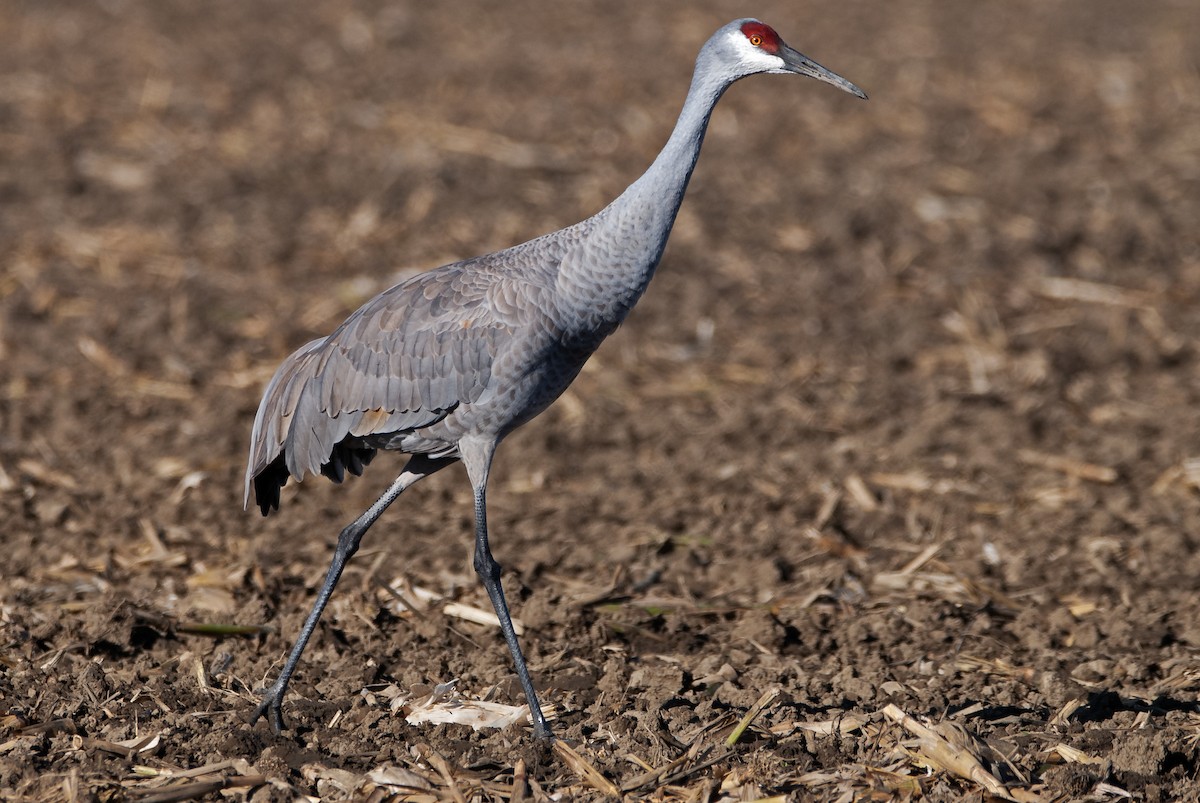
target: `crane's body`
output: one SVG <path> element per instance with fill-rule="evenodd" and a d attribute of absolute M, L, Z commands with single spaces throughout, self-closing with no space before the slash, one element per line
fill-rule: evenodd
<path fill-rule="evenodd" d="M 514 247 L 419 274 L 368 301 L 329 336 L 307 343 L 284 361 L 268 385 L 255 420 L 244 490 L 248 505 L 252 486 L 263 515 L 279 505 L 279 489 L 289 480 L 320 472 L 339 482 L 347 470 L 357 475 L 378 450 L 399 451 L 413 456 L 387 492 L 341 534 L 334 560 L 312 611 L 278 681 L 266 695 L 254 718 L 270 710 L 276 731 L 282 728 L 280 705 L 290 677 L 345 564 L 372 523 L 405 487 L 461 459 L 474 489 L 476 521 L 475 565 L 494 605 L 524 688 L 538 736 L 550 736 L 513 629 L 487 536 L 485 492 L 492 454 L 506 435 L 544 410 L 567 388 L 602 341 L 617 328 L 646 289 L 659 262 L 696 162 L 712 108 L 732 81 L 756 72 L 794 72 L 815 77 L 865 98 L 861 90 L 786 46 L 770 28 L 754 20 L 738 20 L 720 29 L 701 50 L 688 96 L 671 138 L 649 169 L 616 200 L 588 220 Z"/>

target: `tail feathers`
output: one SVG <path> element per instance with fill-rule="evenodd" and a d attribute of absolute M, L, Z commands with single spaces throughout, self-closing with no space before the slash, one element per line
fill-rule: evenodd
<path fill-rule="evenodd" d="M 257 412 L 251 436 L 250 452 L 245 478 L 244 503 L 248 508 L 252 487 L 256 503 L 264 515 L 279 508 L 280 489 L 293 477 L 300 481 L 309 473 L 320 473 L 340 484 L 347 472 L 358 476 L 374 456 L 375 450 L 364 445 L 353 429 L 365 416 L 361 411 L 346 411 L 331 416 L 319 403 L 321 390 L 320 359 L 326 338 L 310 341 L 284 360 L 267 386 Z M 380 411 L 369 418 L 373 422 L 384 414 Z"/>
<path fill-rule="evenodd" d="M 290 473 L 285 461 L 284 442 L 288 433 L 288 423 L 299 394 L 312 376 L 317 355 L 324 342 L 323 338 L 307 343 L 283 361 L 268 384 L 258 408 L 253 427 L 244 485 L 244 505 L 248 508 L 252 485 L 255 492 L 256 500 L 265 515 L 271 507 L 278 508 L 279 488 L 285 484 Z"/>

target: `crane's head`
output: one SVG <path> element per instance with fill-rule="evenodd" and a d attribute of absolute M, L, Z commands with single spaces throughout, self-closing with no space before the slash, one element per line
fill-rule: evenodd
<path fill-rule="evenodd" d="M 737 78 L 760 73 L 791 74 L 805 75 L 830 84 L 866 100 L 867 95 L 857 86 L 829 70 L 787 45 L 772 27 L 755 19 L 741 19 L 728 24 L 713 37 L 712 44 L 717 46 L 729 67 L 735 71 Z"/>

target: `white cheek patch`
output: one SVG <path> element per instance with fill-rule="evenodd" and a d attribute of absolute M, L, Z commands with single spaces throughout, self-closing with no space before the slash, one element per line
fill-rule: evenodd
<path fill-rule="evenodd" d="M 785 66 L 783 59 L 754 49 L 743 55 L 741 61 L 744 66 L 756 72 L 767 72 L 782 71 Z"/>

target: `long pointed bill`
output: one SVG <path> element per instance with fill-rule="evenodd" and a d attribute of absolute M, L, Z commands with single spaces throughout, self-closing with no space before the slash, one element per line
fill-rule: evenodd
<path fill-rule="evenodd" d="M 833 85 L 862 99 L 867 99 L 866 93 L 854 84 L 810 59 L 801 53 L 783 43 L 778 54 L 783 60 L 785 64 L 784 71 L 808 76 Z"/>

